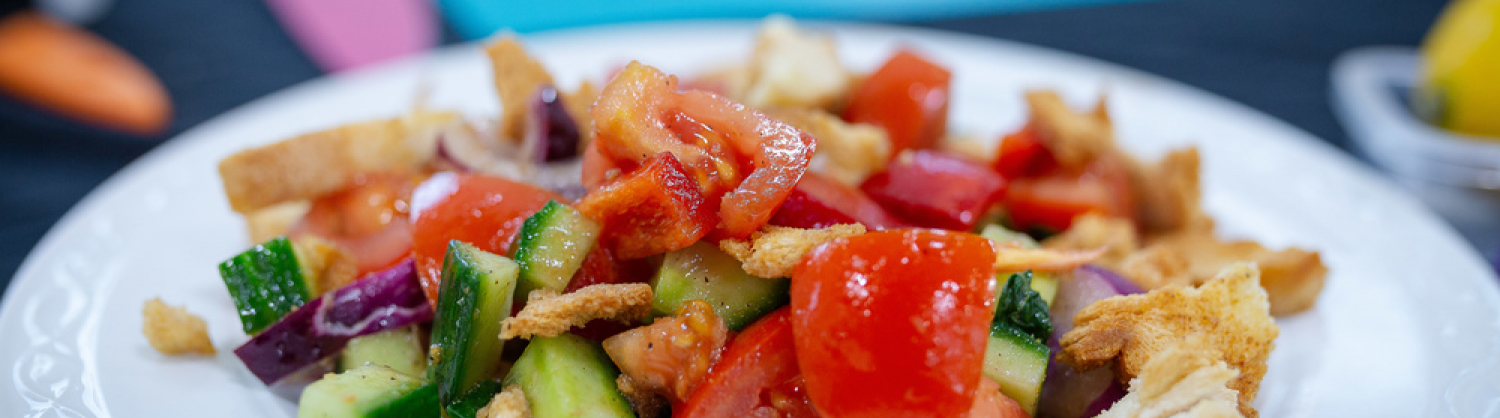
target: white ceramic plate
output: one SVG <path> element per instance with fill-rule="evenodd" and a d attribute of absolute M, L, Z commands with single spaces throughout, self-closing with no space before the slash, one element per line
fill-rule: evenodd
<path fill-rule="evenodd" d="M 1058 87 L 1080 106 L 1107 89 L 1122 143 L 1148 157 L 1180 145 L 1197 144 L 1203 149 L 1206 203 L 1224 234 L 1254 238 L 1272 246 L 1295 245 L 1321 250 L 1332 274 L 1315 311 L 1279 321 L 1283 329 L 1257 404 L 1265 416 L 1492 416 L 1500 411 L 1500 314 L 1494 276 L 1478 255 L 1421 205 L 1344 154 L 1293 127 L 1245 107 L 1171 81 L 1079 57 L 1001 41 L 929 31 L 878 26 L 836 24 L 817 27 L 837 32 L 842 56 L 856 68 L 873 68 L 897 46 L 912 45 L 951 67 L 955 75 L 953 127 L 989 137 L 1017 128 L 1024 117 L 1023 88 Z M 0 310 L 0 364 L 10 365 L 0 383 L 0 416 L 182 416 L 273 417 L 295 415 L 295 405 L 268 392 L 229 352 L 245 339 L 214 266 L 248 245 L 242 222 L 226 205 L 215 169 L 216 161 L 240 149 L 345 122 L 400 114 L 425 91 L 432 106 L 490 115 L 497 109 L 486 61 L 474 46 L 460 46 L 389 66 L 311 81 L 237 109 L 186 133 L 130 165 L 93 192 L 52 229 L 20 269 Z M 529 45 L 565 84 L 602 73 L 633 58 L 682 74 L 747 56 L 755 26 L 750 22 L 702 22 L 577 30 L 529 37 Z M 211 358 L 165 358 L 152 350 L 141 335 L 141 302 L 156 295 L 205 316 L 220 354 Z"/>

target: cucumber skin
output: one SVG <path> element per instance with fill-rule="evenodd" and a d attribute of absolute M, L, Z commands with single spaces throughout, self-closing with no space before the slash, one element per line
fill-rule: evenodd
<path fill-rule="evenodd" d="M 312 299 L 307 281 L 290 240 L 285 237 L 278 237 L 254 247 L 219 264 L 219 272 L 236 306 L 244 332 L 252 335 L 260 332 L 284 316 Z"/>
<path fill-rule="evenodd" d="M 455 240 L 450 242 L 445 259 L 432 335 L 432 347 L 429 351 L 429 365 L 427 369 L 427 380 L 436 383 L 441 403 L 447 405 L 455 401 L 470 388 L 491 377 L 500 361 L 503 341 L 499 339 L 500 322 L 511 313 L 518 266 L 507 258 L 489 253 L 462 242 Z"/>
<path fill-rule="evenodd" d="M 601 226 L 570 207 L 555 201 L 549 201 L 545 206 L 526 220 L 520 229 L 516 239 L 514 259 L 520 266 L 517 294 L 523 301 L 532 290 L 546 288 L 560 292 L 566 288 L 573 275 L 582 265 L 584 259 L 596 244 Z"/>
<path fill-rule="evenodd" d="M 658 273 L 651 280 L 654 298 L 652 306 L 654 317 L 673 316 L 682 305 L 698 298 L 708 303 L 729 329 L 738 330 L 789 302 L 790 280 L 785 278 L 767 279 L 754 276 L 744 272 L 739 261 L 709 244 L 700 242 L 686 248 L 668 253 Z"/>
<path fill-rule="evenodd" d="M 598 343 L 570 334 L 564 334 L 557 337 L 533 339 L 517 361 L 504 381 L 504 386 L 518 385 L 526 397 L 534 418 L 635 418 L 635 413 L 615 384 L 619 371 Z"/>
<path fill-rule="evenodd" d="M 446 413 L 448 418 L 476 418 L 478 410 L 488 405 L 495 395 L 504 389 L 498 380 L 486 380 L 467 392 L 452 403 L 446 405 L 443 409 Z"/>
<path fill-rule="evenodd" d="M 992 324 L 986 347 L 983 375 L 1000 384 L 1002 393 L 1016 401 L 1030 414 L 1035 414 L 1051 350 L 1024 331 L 1005 324 Z"/>
<path fill-rule="evenodd" d="M 438 385 L 428 382 L 414 392 L 368 414 L 365 418 L 440 418 L 442 413 L 439 402 Z"/>
<path fill-rule="evenodd" d="M 379 365 L 358 368 L 336 375 L 329 375 L 307 387 L 299 401 L 298 418 L 398 418 L 403 417 L 426 418 L 437 418 L 440 414 L 435 386 Z"/>

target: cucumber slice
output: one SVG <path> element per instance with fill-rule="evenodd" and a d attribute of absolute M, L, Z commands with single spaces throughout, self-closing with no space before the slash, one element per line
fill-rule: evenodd
<path fill-rule="evenodd" d="M 219 272 L 237 308 L 244 332 L 251 334 L 258 333 L 284 316 L 312 299 L 308 278 L 299 262 L 296 250 L 290 240 L 285 237 L 278 237 L 254 247 L 220 264 Z"/>
<path fill-rule="evenodd" d="M 501 359 L 504 340 L 499 339 L 501 322 L 511 313 L 518 269 L 516 263 L 504 257 L 483 251 L 469 244 L 455 240 L 450 242 L 445 258 L 432 334 L 432 344 L 429 354 L 428 380 L 437 384 L 439 397 L 443 405 L 448 405 L 482 381 L 492 378 Z"/>
<path fill-rule="evenodd" d="M 505 386 L 518 385 L 524 392 L 533 416 L 537 418 L 634 418 L 635 414 L 624 396 L 619 392 L 615 382 L 619 372 L 598 343 L 570 334 L 564 334 L 557 337 L 532 339 L 504 381 Z"/>
<path fill-rule="evenodd" d="M 448 418 L 477 418 L 478 410 L 486 406 L 503 387 L 498 380 L 486 380 L 467 392 L 452 403 L 447 405 L 443 408 Z"/>
<path fill-rule="evenodd" d="M 985 376 L 999 383 L 1002 393 L 1018 402 L 1028 413 L 1034 416 L 1042 385 L 1044 380 L 1050 352 L 1049 348 L 1022 330 L 1003 324 L 993 324 L 988 339 L 983 370 Z"/>
<path fill-rule="evenodd" d="M 739 330 L 760 317 L 789 302 L 789 280 L 784 278 L 770 279 L 756 277 L 745 272 L 740 262 L 710 243 L 698 242 L 688 247 L 667 253 L 661 268 L 651 282 L 653 289 L 653 314 L 657 316 L 673 315 L 683 304 L 698 298 L 709 303 L 730 329 Z"/>
<path fill-rule="evenodd" d="M 565 289 L 573 275 L 581 266 L 585 257 L 595 246 L 601 227 L 597 222 L 589 219 L 569 206 L 550 200 L 544 207 L 527 219 L 520 229 L 516 243 L 514 259 L 520 265 L 518 296 L 523 299 L 534 289 L 546 288 L 560 292 Z"/>
<path fill-rule="evenodd" d="M 353 369 L 340 374 L 332 374 L 307 386 L 300 398 L 297 417 L 302 418 L 436 418 L 440 416 L 436 387 L 419 379 L 379 365 L 369 365 Z"/>
<path fill-rule="evenodd" d="M 368 365 L 382 365 L 409 376 L 421 377 L 425 374 L 427 360 L 420 333 L 415 325 L 378 332 L 374 334 L 352 338 L 344 349 L 340 362 L 340 370 L 349 370 Z"/>
<path fill-rule="evenodd" d="M 1023 233 L 1008 229 L 1001 225 L 997 224 L 985 225 L 980 231 L 980 235 L 999 244 L 1015 243 L 1019 245 L 1023 248 L 1039 248 L 1040 244 L 1032 237 Z"/>

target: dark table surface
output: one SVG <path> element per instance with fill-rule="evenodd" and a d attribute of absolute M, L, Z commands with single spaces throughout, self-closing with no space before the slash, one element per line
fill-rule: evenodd
<path fill-rule="evenodd" d="M 1416 45 L 1447 1 L 1439 0 L 1174 0 L 911 23 L 915 25 L 1021 41 L 1100 58 L 1168 77 L 1236 100 L 1292 123 L 1346 150 L 1350 141 L 1336 121 L 1328 104 L 1329 70 L 1334 57 L 1353 47 L 1376 44 Z M 164 139 L 255 98 L 322 74 L 283 32 L 261 0 L 120 0 L 102 20 L 87 27 L 132 53 L 161 77 L 175 104 L 175 119 Z M 0 95 L 0 290 L 5 286 L 34 245 L 66 211 L 106 178 L 160 143 L 161 139 L 145 140 L 84 127 L 22 105 Z"/>

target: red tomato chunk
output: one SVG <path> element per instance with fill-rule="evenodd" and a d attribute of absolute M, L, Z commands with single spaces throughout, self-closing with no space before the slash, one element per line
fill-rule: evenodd
<path fill-rule="evenodd" d="M 874 174 L 860 186 L 869 196 L 887 209 L 909 222 L 922 226 L 967 231 L 973 229 L 991 205 L 1004 195 L 1006 180 L 988 167 L 967 159 L 935 151 L 919 150 L 893 161 L 885 172 Z"/>
<path fill-rule="evenodd" d="M 802 228 L 823 228 L 838 224 L 860 223 L 871 229 L 879 230 L 906 226 L 906 223 L 894 217 L 860 190 L 808 171 L 770 221 L 774 225 Z"/>
<path fill-rule="evenodd" d="M 899 154 L 902 150 L 929 148 L 945 133 L 950 94 L 950 72 L 908 50 L 902 50 L 857 86 L 844 113 L 844 119 L 851 122 L 872 124 L 884 128 L 891 139 L 893 155 Z"/>
<path fill-rule="evenodd" d="M 826 243 L 808 255 L 793 273 L 791 293 L 792 320 L 796 355 L 810 400 L 824 416 L 841 418 L 960 417 L 972 409 L 979 382 L 994 298 L 993 275 L 994 249 L 990 240 L 971 234 L 929 230 L 900 230 L 875 232 Z"/>
<path fill-rule="evenodd" d="M 671 153 L 662 152 L 614 182 L 583 197 L 575 206 L 581 213 L 603 224 L 602 240 L 620 259 L 636 259 L 685 247 L 699 240 L 713 230 L 714 220 L 697 185 L 688 177 L 683 167 Z"/>
<path fill-rule="evenodd" d="M 500 178 L 477 175 L 441 173 L 430 178 L 419 187 L 414 198 L 416 217 L 413 227 L 413 249 L 423 289 L 433 307 L 436 303 L 443 260 L 450 240 L 457 240 L 471 244 L 482 250 L 497 254 L 508 254 L 515 235 L 526 218 L 541 208 L 550 200 L 564 201 L 562 197 L 531 185 Z"/>

